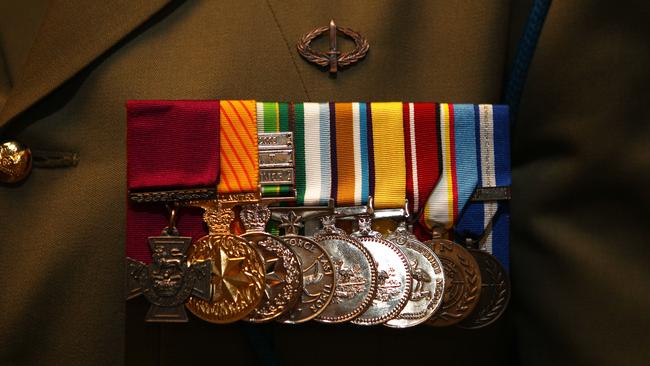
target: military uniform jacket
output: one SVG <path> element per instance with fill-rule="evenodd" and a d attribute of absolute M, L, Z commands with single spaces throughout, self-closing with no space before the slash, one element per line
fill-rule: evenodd
<path fill-rule="evenodd" d="M 648 137 L 648 6 L 636 8 L 583 0 L 557 1 L 552 4 L 531 69 L 514 130 L 511 272 L 514 286 L 511 306 L 500 322 L 478 332 L 422 327 L 402 331 L 380 328 L 269 325 L 253 328 L 244 323 L 221 326 L 195 321 L 185 325 L 151 325 L 141 321 L 148 304 L 143 300 L 124 306 L 125 199 L 126 195 L 125 101 L 129 99 L 238 99 L 316 101 L 397 100 L 500 103 L 506 74 L 531 1 L 278 1 L 126 1 L 32 0 L 0 3 L 0 140 L 18 139 L 34 149 L 78 152 L 80 161 L 74 169 L 35 169 L 22 184 L 0 186 L 0 233 L 3 263 L 0 269 L 0 364 L 196 364 L 200 362 L 246 364 L 273 362 L 285 364 L 406 364 L 412 362 L 438 364 L 639 364 L 648 359 L 649 308 L 647 231 Z M 365 34 L 373 46 L 366 60 L 333 78 L 300 58 L 294 47 L 300 35 L 332 19 Z"/>

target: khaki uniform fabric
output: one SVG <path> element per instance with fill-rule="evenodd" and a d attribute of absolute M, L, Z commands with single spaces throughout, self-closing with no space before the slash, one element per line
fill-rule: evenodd
<path fill-rule="evenodd" d="M 147 303 L 142 299 L 124 303 L 125 173 L 126 99 L 238 99 L 314 101 L 399 100 L 499 103 L 509 60 L 531 2 L 527 1 L 297 1 L 127 1 L 28 1 L 0 3 L 0 140 L 17 139 L 36 149 L 79 152 L 78 167 L 53 170 L 36 169 L 22 185 L 0 186 L 0 233 L 3 263 L 0 267 L 0 364 L 166 364 L 199 362 L 249 364 L 277 362 L 284 364 L 378 363 L 501 364 L 643 364 L 650 356 L 648 279 L 647 220 L 649 171 L 648 122 L 649 9 L 582 0 L 557 1 L 552 5 L 531 69 L 514 135 L 514 199 L 512 203 L 512 264 L 513 298 L 508 312 L 497 324 L 479 331 L 422 327 L 405 330 L 312 324 L 300 326 L 234 324 L 220 327 L 196 320 L 187 325 L 144 324 Z M 372 45 L 367 58 L 333 78 L 300 58 L 293 46 L 300 35 L 332 19 L 365 35 Z"/>

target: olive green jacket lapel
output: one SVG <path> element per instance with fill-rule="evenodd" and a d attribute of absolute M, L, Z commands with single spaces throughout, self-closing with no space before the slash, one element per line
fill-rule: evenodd
<path fill-rule="evenodd" d="M 46 96 L 112 47 L 153 15 L 164 8 L 171 0 L 155 0 L 141 1 L 123 0 L 101 1 L 69 0 L 52 0 L 43 22 L 22 70 L 7 97 L 6 102 L 0 111 L 0 128 L 38 101 Z"/>

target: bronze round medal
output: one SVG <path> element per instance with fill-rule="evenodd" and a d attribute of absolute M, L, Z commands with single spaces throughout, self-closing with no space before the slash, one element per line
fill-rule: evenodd
<path fill-rule="evenodd" d="M 259 306 L 252 311 L 243 319 L 250 322 L 258 323 L 270 321 L 280 316 L 294 307 L 300 298 L 302 287 L 302 274 L 299 261 L 294 252 L 278 237 L 262 231 L 270 217 L 270 210 L 265 206 L 257 204 L 243 206 L 240 216 L 243 224 L 247 231 L 240 236 L 247 240 L 262 255 L 265 265 L 265 280 L 266 284 L 263 298 Z"/>
<path fill-rule="evenodd" d="M 470 315 L 475 308 L 479 300 L 481 285 L 481 276 L 478 264 L 468 250 L 452 241 L 443 239 L 433 239 L 423 243 L 431 248 L 442 262 L 445 279 L 445 286 L 441 308 L 425 323 L 434 326 L 447 326 L 456 324 Z"/>
<path fill-rule="evenodd" d="M 190 248 L 188 252 L 188 262 L 193 263 L 207 260 L 211 260 L 211 279 L 212 295 L 208 301 L 192 295 L 186 303 L 186 307 L 196 316 L 206 321 L 219 324 L 233 322 L 241 319 L 258 306 L 262 298 L 264 290 L 264 263 L 259 253 L 249 245 L 245 240 L 233 235 L 225 234 L 221 235 L 207 235 L 197 240 Z"/>
<path fill-rule="evenodd" d="M 504 268 L 495 257 L 484 251 L 473 249 L 469 249 L 470 253 L 474 256 L 480 268 L 481 278 L 482 283 L 479 302 L 474 311 L 466 318 L 462 322 L 458 323 L 459 327 L 467 329 L 476 329 L 484 327 L 496 321 L 504 312 L 507 307 L 510 297 L 511 290 L 508 276 Z"/>
<path fill-rule="evenodd" d="M 351 238 L 343 231 L 334 226 L 335 217 L 327 217 L 323 218 L 324 229 L 314 236 L 314 240 L 321 245 L 329 255 L 334 266 L 335 280 L 336 285 L 333 297 L 329 305 L 314 319 L 326 323 L 341 323 L 351 320 L 368 309 L 371 304 L 377 290 L 377 272 L 372 256 L 362 244 Z"/>
<path fill-rule="evenodd" d="M 352 234 L 371 254 L 374 259 L 378 274 L 377 291 L 370 307 L 350 322 L 360 325 L 372 325 L 381 324 L 394 318 L 404 309 L 410 298 L 412 281 L 410 265 L 407 258 L 398 247 L 391 242 L 383 239 L 380 233 L 371 229 L 371 217 L 361 216 L 358 220 L 359 229 Z"/>

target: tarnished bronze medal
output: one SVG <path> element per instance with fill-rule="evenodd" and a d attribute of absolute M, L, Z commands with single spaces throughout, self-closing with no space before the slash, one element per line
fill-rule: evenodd
<path fill-rule="evenodd" d="M 230 225 L 235 216 L 230 206 L 221 205 L 216 201 L 196 202 L 192 205 L 203 207 L 205 211 L 203 217 L 209 229 L 209 234 L 195 241 L 188 253 L 189 261 L 193 263 L 207 260 L 211 260 L 211 278 L 212 294 L 209 301 L 193 296 L 186 302 L 186 306 L 193 314 L 202 319 L 214 323 L 230 323 L 241 319 L 260 304 L 265 288 L 265 271 L 263 258 L 246 240 L 234 235 L 230 231 Z"/>
<path fill-rule="evenodd" d="M 160 236 L 147 238 L 152 252 L 152 263 L 148 266 L 140 262 L 127 257 L 127 300 L 142 294 L 149 300 L 151 306 L 146 316 L 145 320 L 149 322 L 187 322 L 188 318 L 184 308 L 184 303 L 190 295 L 203 299 L 210 299 L 210 261 L 198 261 L 188 266 L 186 252 L 191 242 L 191 237 L 181 237 L 175 229 L 165 228 Z"/>
<path fill-rule="evenodd" d="M 323 229 L 314 235 L 314 240 L 322 246 L 329 255 L 334 266 L 336 287 L 332 300 L 315 320 L 327 323 L 342 323 L 350 320 L 367 310 L 370 306 L 377 290 L 377 272 L 374 260 L 369 251 L 358 241 L 349 237 L 343 230 L 336 228 L 334 215 L 322 217 Z"/>
<path fill-rule="evenodd" d="M 440 260 L 432 250 L 421 242 L 408 230 L 405 222 L 401 222 L 394 232 L 387 236 L 386 239 L 397 245 L 408 258 L 411 268 L 413 283 L 411 294 L 408 303 L 398 315 L 384 324 L 389 327 L 402 328 L 414 326 L 422 323 L 429 319 L 441 306 L 445 284 L 443 267 Z"/>
<path fill-rule="evenodd" d="M 256 203 L 243 206 L 239 216 L 246 231 L 241 237 L 248 241 L 262 256 L 264 260 L 266 271 L 264 296 L 261 303 L 243 319 L 247 321 L 257 323 L 270 321 L 280 316 L 293 308 L 299 300 L 302 290 L 302 271 L 296 254 L 288 247 L 282 239 L 264 231 L 271 214 L 270 210 L 264 205 Z"/>
<path fill-rule="evenodd" d="M 434 326 L 447 326 L 457 324 L 471 314 L 479 301 L 481 285 L 481 278 L 479 266 L 473 256 L 462 246 L 452 241 L 439 238 L 435 238 L 423 243 L 431 248 L 442 262 L 445 279 L 445 286 L 441 308 L 425 323 Z"/>
<path fill-rule="evenodd" d="M 374 259 L 378 274 L 377 291 L 369 308 L 350 322 L 360 325 L 370 325 L 381 324 L 394 318 L 404 309 L 410 297 L 412 281 L 410 265 L 407 258 L 398 247 L 389 241 L 385 240 L 379 232 L 372 230 L 371 226 L 372 220 L 369 215 L 362 215 L 357 218 L 358 229 L 350 235 L 359 241 L 371 254 Z"/>
<path fill-rule="evenodd" d="M 457 326 L 467 329 L 478 329 L 491 324 L 499 318 L 505 311 L 509 302 L 511 290 L 508 276 L 504 268 L 495 257 L 485 251 L 474 249 L 469 249 L 469 251 L 474 257 L 479 265 L 481 276 L 481 285 L 480 298 L 478 304 L 472 313 L 461 322 Z"/>
<path fill-rule="evenodd" d="M 301 265 L 303 286 L 301 297 L 296 306 L 278 320 L 284 323 L 301 323 L 314 318 L 320 314 L 330 302 L 334 294 L 335 282 L 334 269 L 330 257 L 320 245 L 310 238 L 297 234 L 297 230 L 301 225 L 301 217 L 290 211 L 287 215 L 283 215 L 281 227 L 285 228 L 285 234 L 281 237 L 293 250 L 296 254 Z"/>

